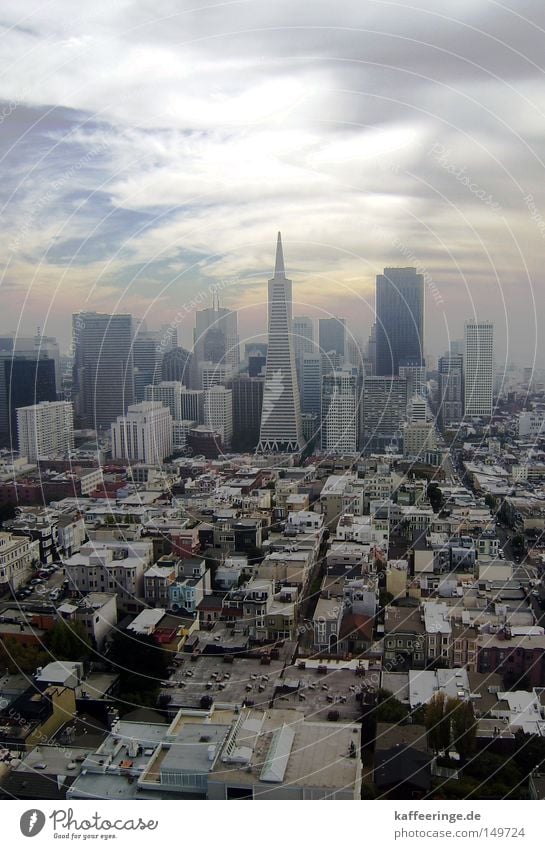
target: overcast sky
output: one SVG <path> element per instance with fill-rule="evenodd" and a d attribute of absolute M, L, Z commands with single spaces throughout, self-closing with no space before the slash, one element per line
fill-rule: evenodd
<path fill-rule="evenodd" d="M 181 307 L 214 282 L 224 280 L 223 304 L 241 309 L 241 337 L 264 329 L 266 282 L 273 267 L 276 230 L 282 230 L 287 270 L 294 283 L 294 314 L 346 316 L 354 336 L 366 339 L 373 317 L 375 276 L 385 266 L 416 265 L 426 276 L 426 350 L 438 354 L 463 333 L 463 320 L 476 315 L 496 321 L 499 356 L 545 366 L 545 348 L 539 334 L 544 313 L 545 184 L 543 166 L 545 154 L 545 5 L 542 0 L 418 0 L 414 3 L 361 0 L 240 0 L 210 3 L 205 0 L 97 0 L 87 9 L 72 1 L 3 0 L 0 15 L 0 131 L 3 330 L 33 331 L 39 325 L 67 346 L 70 314 L 79 309 L 131 312 L 153 327 L 170 320 Z M 190 342 L 190 317 L 180 323 L 180 340 Z"/>

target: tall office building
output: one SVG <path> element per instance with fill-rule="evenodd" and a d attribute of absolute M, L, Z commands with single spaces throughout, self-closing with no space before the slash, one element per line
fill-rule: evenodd
<path fill-rule="evenodd" d="M 213 386 L 221 385 L 225 386 L 230 380 L 233 374 L 233 366 L 226 363 L 213 363 L 209 361 L 199 364 L 200 385 L 205 392 Z"/>
<path fill-rule="evenodd" d="M 376 374 L 380 376 L 398 376 L 400 366 L 407 365 L 419 366 L 424 364 L 423 347 L 424 293 L 424 282 L 423 275 L 417 273 L 415 268 L 385 268 L 384 273 L 376 277 Z"/>
<path fill-rule="evenodd" d="M 233 434 L 233 414 L 232 391 L 224 386 L 217 385 L 212 387 L 204 393 L 204 425 L 220 433 L 223 446 L 226 448 L 230 447 Z"/>
<path fill-rule="evenodd" d="M 301 403 L 302 413 L 320 416 L 321 412 L 322 370 L 322 356 L 317 352 L 303 355 L 302 370 Z"/>
<path fill-rule="evenodd" d="M 235 376 L 231 383 L 233 398 L 233 447 L 237 450 L 254 450 L 259 440 L 260 427 L 263 399 L 264 377 L 241 374 Z"/>
<path fill-rule="evenodd" d="M 161 379 L 164 381 L 178 381 L 185 385 L 191 385 L 192 363 L 192 356 L 190 352 L 182 347 L 177 346 L 165 352 L 162 358 L 161 369 Z"/>
<path fill-rule="evenodd" d="M 268 348 L 259 445 L 258 452 L 297 452 L 304 447 L 300 406 L 292 334 L 292 281 L 287 278 L 285 274 L 281 237 L 279 232 L 277 242 L 275 269 L 274 276 L 268 281 Z"/>
<path fill-rule="evenodd" d="M 188 389 L 182 385 L 181 396 L 181 420 L 190 420 L 202 424 L 204 420 L 204 392 L 201 390 Z"/>
<path fill-rule="evenodd" d="M 304 353 L 314 353 L 314 322 L 309 316 L 295 316 L 293 319 L 293 339 L 294 353 L 296 358 L 301 358 Z"/>
<path fill-rule="evenodd" d="M 18 355 L 29 357 L 36 355 L 40 358 L 52 359 L 55 364 L 55 372 L 56 388 L 57 394 L 60 394 L 62 387 L 62 380 L 59 345 L 56 338 L 43 335 L 38 327 L 37 335 L 30 337 L 22 336 L 13 331 L 0 336 L 0 352 L 12 352 Z"/>
<path fill-rule="evenodd" d="M 494 356 L 493 341 L 494 330 L 492 321 L 467 321 L 465 325 L 464 340 L 464 416 L 491 416 L 493 409 Z"/>
<path fill-rule="evenodd" d="M 365 378 L 362 403 L 362 450 L 371 451 L 384 449 L 393 439 L 401 436 L 401 428 L 406 416 L 407 402 L 407 394 L 406 379 L 398 377 L 373 376 Z"/>
<path fill-rule="evenodd" d="M 228 364 L 235 367 L 240 364 L 240 356 L 238 330 L 238 320 L 236 311 L 220 307 L 218 297 L 214 296 L 212 307 L 197 311 L 195 315 L 194 344 L 193 350 L 196 373 L 196 378 L 199 379 L 198 365 L 203 362 Z"/>
<path fill-rule="evenodd" d="M 303 359 L 305 355 L 310 354 L 314 352 L 314 331 L 313 320 L 307 316 L 295 316 L 292 323 L 293 331 L 293 342 L 295 361 L 300 398 L 301 410 L 303 402 Z"/>
<path fill-rule="evenodd" d="M 76 410 L 84 426 L 99 429 L 107 428 L 134 402 L 133 327 L 131 314 L 110 315 L 93 312 L 86 312 L 73 315 L 73 342 L 75 351 L 73 384 L 76 401 Z"/>
<path fill-rule="evenodd" d="M 441 427 L 447 427 L 462 420 L 464 400 L 463 393 L 463 354 L 450 353 L 439 358 L 438 367 L 438 416 Z"/>
<path fill-rule="evenodd" d="M 424 396 L 426 392 L 426 367 L 418 364 L 399 365 L 399 376 L 406 379 L 407 383 L 407 394 L 410 399 L 414 395 Z"/>
<path fill-rule="evenodd" d="M 343 359 L 345 355 L 346 337 L 346 318 L 331 317 L 319 319 L 319 346 L 320 350 L 324 355 L 333 351 Z"/>
<path fill-rule="evenodd" d="M 323 376 L 322 383 L 322 409 L 321 442 L 322 449 L 329 453 L 346 454 L 357 452 L 359 430 L 358 414 L 359 404 L 359 384 L 356 369 L 352 370 L 337 371 Z"/>
<path fill-rule="evenodd" d="M 182 391 L 184 388 L 179 381 L 162 381 L 161 383 L 145 386 L 144 401 L 156 401 L 161 403 L 169 409 L 173 420 L 177 421 L 182 419 Z"/>
<path fill-rule="evenodd" d="M 33 405 L 43 401 L 57 401 L 55 360 L 47 352 L 32 350 L 0 351 L 0 441 L 11 449 L 15 449 L 17 442 L 17 425 L 16 410 L 21 407 Z"/>
<path fill-rule="evenodd" d="M 26 456 L 32 463 L 41 457 L 52 457 L 56 455 L 67 455 L 74 446 L 73 403 L 62 401 L 45 402 L 17 409 L 17 427 L 19 451 L 22 456 Z"/>
<path fill-rule="evenodd" d="M 161 332 L 139 329 L 134 338 L 133 345 L 134 386 L 135 402 L 144 400 L 146 386 L 160 382 L 162 375 L 162 361 Z"/>
<path fill-rule="evenodd" d="M 169 410 L 158 402 L 143 402 L 130 406 L 126 415 L 120 416 L 111 425 L 112 455 L 113 459 L 121 459 L 153 465 L 161 464 L 164 459 L 172 454 L 172 418 Z"/>

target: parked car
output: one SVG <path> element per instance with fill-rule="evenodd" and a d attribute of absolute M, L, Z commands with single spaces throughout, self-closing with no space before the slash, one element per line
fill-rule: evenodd
<path fill-rule="evenodd" d="M 59 588 L 55 588 L 50 592 L 49 597 L 52 601 L 54 601 L 58 600 L 61 594 L 61 590 Z"/>

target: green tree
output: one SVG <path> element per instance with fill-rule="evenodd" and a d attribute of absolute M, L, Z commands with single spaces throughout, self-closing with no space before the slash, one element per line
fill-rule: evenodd
<path fill-rule="evenodd" d="M 377 703 L 375 711 L 375 718 L 377 722 L 381 722 L 394 723 L 399 722 L 406 718 L 408 711 L 406 707 L 389 691 L 384 689 L 380 689 L 377 694 Z"/>
<path fill-rule="evenodd" d="M 443 497 L 442 492 L 439 486 L 436 482 L 433 481 L 428 484 L 427 490 L 427 497 L 435 513 L 438 513 L 441 509 L 443 505 Z"/>
<path fill-rule="evenodd" d="M 476 740 L 477 724 L 474 714 L 473 706 L 471 702 L 466 702 L 458 701 L 454 708 L 452 716 L 452 726 L 453 744 L 460 757 L 465 760 L 470 756 L 475 749 Z"/>
<path fill-rule="evenodd" d="M 492 512 L 496 512 L 498 505 L 498 500 L 489 492 L 485 497 L 485 504 L 489 507 Z"/>
<path fill-rule="evenodd" d="M 432 697 L 426 706 L 425 719 L 429 746 L 436 753 L 442 750 L 448 750 L 451 742 L 453 717 L 458 705 L 458 700 L 447 697 L 443 691 L 437 691 Z"/>
<path fill-rule="evenodd" d="M 139 635 L 124 631 L 116 631 L 110 647 L 109 657 L 114 669 L 120 676 L 119 699 L 121 703 L 121 708 L 130 709 L 136 705 L 155 705 L 162 680 L 168 676 L 167 669 L 169 662 L 169 652 L 160 646 L 153 635 Z"/>
<path fill-rule="evenodd" d="M 49 633 L 47 643 L 50 652 L 56 660 L 79 661 L 87 659 L 91 653 L 91 642 L 82 623 L 78 621 L 68 621 L 61 619 L 55 623 L 54 627 Z"/>
<path fill-rule="evenodd" d="M 18 640 L 11 637 L 5 637 L 0 642 L 0 663 L 3 669 L 7 669 L 11 674 L 28 673 L 33 673 L 38 666 L 42 666 L 49 662 L 50 658 L 44 648 L 38 644 L 34 645 L 21 643 Z"/>

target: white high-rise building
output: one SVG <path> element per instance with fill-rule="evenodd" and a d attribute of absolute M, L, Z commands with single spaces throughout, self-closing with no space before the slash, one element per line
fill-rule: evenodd
<path fill-rule="evenodd" d="M 493 409 L 494 353 L 493 339 L 494 333 L 493 323 L 489 321 L 473 321 L 466 321 L 464 337 L 464 415 L 468 417 L 475 416 L 491 416 Z"/>
<path fill-rule="evenodd" d="M 293 319 L 293 339 L 294 351 L 296 359 L 306 353 L 313 353 L 315 349 L 314 340 L 314 324 L 312 319 L 307 316 L 295 316 Z"/>
<path fill-rule="evenodd" d="M 182 419 L 182 392 L 184 388 L 180 381 L 163 381 L 154 385 L 149 385 L 145 387 L 145 401 L 157 401 L 161 403 L 169 409 L 173 420 L 177 421 Z"/>
<path fill-rule="evenodd" d="M 62 401 L 55 402 L 44 402 L 34 405 L 18 408 L 16 413 L 19 451 L 22 456 L 26 456 L 31 461 L 35 461 L 41 457 L 49 457 L 60 454 L 67 455 L 74 446 L 73 403 Z"/>
<path fill-rule="evenodd" d="M 204 424 L 209 427 L 221 433 L 224 447 L 229 447 L 231 443 L 233 432 L 233 415 L 232 390 L 227 389 L 223 386 L 214 386 L 205 392 L 204 407 Z"/>
<path fill-rule="evenodd" d="M 232 377 L 233 373 L 233 369 L 232 365 L 223 363 L 215 363 L 208 361 L 199 364 L 200 380 L 200 384 L 205 391 L 216 385 L 225 385 Z"/>
<path fill-rule="evenodd" d="M 322 420 L 321 441 L 322 449 L 339 454 L 348 453 L 355 453 L 357 449 L 359 431 L 358 412 L 358 382 L 356 374 L 347 370 L 332 372 L 323 376 L 322 381 Z"/>
<path fill-rule="evenodd" d="M 297 453 L 304 447 L 300 403 L 292 335 L 292 282 L 285 275 L 281 236 L 278 232 L 274 277 L 268 281 L 268 347 L 259 444 L 257 450 L 262 453 L 275 452 Z"/>
<path fill-rule="evenodd" d="M 420 395 L 416 394 L 409 399 L 407 406 L 407 415 L 409 424 L 423 423 L 427 422 L 429 418 L 428 405 L 426 399 Z"/>
<path fill-rule="evenodd" d="M 130 406 L 126 415 L 118 417 L 116 422 L 111 425 L 112 455 L 113 459 L 123 459 L 131 461 L 142 462 L 149 465 L 160 465 L 172 452 L 172 417 L 169 409 L 156 401 L 146 401 Z"/>

